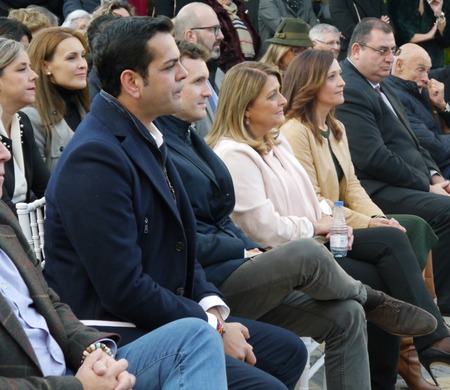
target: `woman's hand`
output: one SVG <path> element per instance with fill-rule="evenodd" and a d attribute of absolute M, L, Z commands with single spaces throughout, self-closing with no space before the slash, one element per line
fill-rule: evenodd
<path fill-rule="evenodd" d="M 405 233 L 407 231 L 406 230 L 398 221 L 393 218 L 389 219 L 385 218 L 371 218 L 370 222 L 368 227 L 372 228 L 373 227 L 392 227 L 400 229 L 401 231 Z"/>
<path fill-rule="evenodd" d="M 333 224 L 333 217 L 326 215 L 324 215 L 321 219 L 317 221 L 312 223 L 314 227 L 314 235 L 318 235 L 325 236 L 329 233 L 331 228 Z"/>

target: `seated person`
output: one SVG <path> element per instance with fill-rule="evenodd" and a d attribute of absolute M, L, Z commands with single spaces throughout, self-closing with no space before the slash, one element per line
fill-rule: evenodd
<path fill-rule="evenodd" d="M 308 36 L 308 32 L 310 28 L 307 24 L 300 19 L 290 18 L 282 18 L 277 30 L 272 38 L 265 40 L 270 44 L 266 52 L 260 61 L 273 67 L 283 76 L 283 75 L 289 64 L 295 56 L 304 51 L 312 46 L 311 41 Z"/>
<path fill-rule="evenodd" d="M 261 40 L 258 34 L 252 25 L 248 16 L 242 0 L 206 0 L 207 4 L 212 7 L 214 11 L 217 15 L 224 38 L 221 42 L 221 55 L 218 60 L 218 65 L 223 72 L 226 72 L 234 65 L 241 62 L 258 58 L 261 46 Z M 203 28 L 208 28 L 209 26 L 200 26 Z"/>
<path fill-rule="evenodd" d="M 51 23 L 48 17 L 43 13 L 36 9 L 28 8 L 23 8 L 19 9 L 13 9 L 9 11 L 8 18 L 17 20 L 23 23 L 29 28 L 33 35 L 42 30 L 51 26 Z"/>
<path fill-rule="evenodd" d="M 234 312 L 285 327 L 300 335 L 313 337 L 317 340 L 326 342 L 326 368 L 328 385 L 335 389 L 366 389 L 370 387 L 364 323 L 360 320 L 361 302 L 366 310 L 371 305 L 355 297 L 355 281 L 344 273 L 327 250 L 312 239 L 299 239 L 265 252 L 261 245 L 248 238 L 229 218 L 235 203 L 233 184 L 229 173 L 223 163 L 196 133 L 191 130 L 191 123 L 205 116 L 205 101 L 211 95 L 207 83 L 208 75 L 204 54 L 197 48 L 183 41 L 180 46 L 182 64 L 188 73 L 182 93 L 182 109 L 173 115 L 161 117 L 156 120 L 157 126 L 162 131 L 171 156 L 184 184 L 197 221 L 197 258 L 204 268 L 207 278 L 219 287 Z M 369 310 L 366 316 L 373 321 L 378 321 Z M 354 355 L 350 350 L 359 351 Z M 347 359 L 339 359 L 343 354 Z"/>
<path fill-rule="evenodd" d="M 15 212 L 15 204 L 19 202 L 28 202 L 43 196 L 49 179 L 49 172 L 42 159 L 35 141 L 32 126 L 29 119 L 25 114 L 17 111 L 35 102 L 35 83 L 37 76 L 30 66 L 30 61 L 23 45 L 16 41 L 0 37 L 0 110 L 1 114 L 0 127 L 0 140 L 8 149 L 13 157 L 5 165 L 5 176 L 7 180 L 3 184 L 2 200 Z"/>
<path fill-rule="evenodd" d="M 443 134 L 444 123 L 450 126 L 450 103 L 446 103 L 444 95 L 444 85 L 436 80 L 428 78 L 428 74 L 431 67 L 431 58 L 425 49 L 413 43 L 403 44 L 399 54 L 395 57 L 391 74 L 385 82 L 394 88 L 398 97 L 401 101 L 406 112 L 412 129 L 422 147 L 427 150 L 440 169 L 441 173 L 445 178 L 450 179 L 450 134 Z"/>
<path fill-rule="evenodd" d="M 404 231 L 403 224 L 407 227 L 407 235 L 422 270 L 424 266 L 429 252 L 437 240 L 431 228 L 423 219 L 412 215 L 392 215 L 387 218 L 382 211 L 370 198 L 362 187 L 355 174 L 351 159 L 344 127 L 342 123 L 335 120 L 332 111 L 336 105 L 342 102 L 341 93 L 345 83 L 333 73 L 329 73 L 330 65 L 335 63 L 329 53 L 310 53 L 299 57 L 288 71 L 286 83 L 282 91 L 287 100 L 285 112 L 288 119 L 280 129 L 292 147 L 295 156 L 307 172 L 319 200 L 325 200 L 331 207 L 333 198 L 344 201 L 344 214 L 348 225 L 355 229 L 371 227 L 392 226 Z M 425 381 L 421 374 L 419 361 L 411 338 L 402 338 L 401 361 L 405 364 L 399 365 L 399 372 L 407 383 L 411 385 L 419 380 L 426 389 L 436 388 Z M 326 101 L 324 85 L 328 75 L 330 79 L 330 91 L 337 91 L 336 99 Z M 309 73 L 303 72 L 305 68 L 311 69 Z M 308 118 L 315 118 L 314 122 Z M 327 127 L 326 131 L 320 130 Z M 406 348 L 408 342 L 410 347 Z M 413 379 L 414 374 L 418 375 Z"/>
<path fill-rule="evenodd" d="M 33 127 L 36 144 L 48 170 L 52 171 L 79 124 L 89 111 L 90 105 L 87 81 L 87 65 L 86 54 L 88 49 L 87 44 L 82 34 L 69 28 L 53 27 L 40 32 L 33 40 L 28 49 L 32 68 L 39 76 L 36 80 L 36 92 L 34 104 L 24 108 L 23 112 L 28 116 Z"/>
<path fill-rule="evenodd" d="M 170 388 L 178 388 L 178 383 L 182 383 L 186 388 L 208 390 L 213 380 L 216 388 L 226 390 L 226 380 L 222 344 L 217 332 L 205 322 L 195 319 L 182 319 L 164 326 L 121 348 L 116 348 L 117 335 L 98 331 L 79 322 L 68 306 L 60 302 L 58 296 L 47 286 L 37 261 L 22 232 L 18 223 L 4 203 L 0 203 L 0 322 L 0 341 L 3 351 L 0 357 L 0 389 L 18 388 L 23 389 L 51 388 L 96 390 L 101 389 L 131 389 L 142 390 Z M 0 142 L 0 172 L 4 172 L 4 165 L 11 157 L 6 147 Z"/>
<path fill-rule="evenodd" d="M 206 140 L 227 166 L 232 177 L 236 195 L 236 203 L 232 216 L 237 226 L 244 230 L 250 237 L 266 247 L 277 248 L 300 238 L 311 238 L 316 236 L 321 241 L 328 239 L 333 222 L 328 205 L 318 201 L 314 188 L 305 170 L 295 158 L 289 145 L 284 137 L 277 129 L 285 120 L 283 109 L 287 101 L 280 93 L 280 76 L 274 71 L 262 63 L 248 62 L 236 66 L 227 73 L 223 82 L 215 122 Z M 448 330 L 424 283 L 421 271 L 406 235 L 399 229 L 388 227 L 357 229 L 353 231 L 348 227 L 349 247 L 348 255 L 336 260 L 348 274 L 374 288 L 381 289 L 399 299 L 416 304 L 434 315 L 438 320 L 438 328 L 428 336 L 416 337 L 415 341 L 419 351 L 432 355 L 436 346 L 443 343 L 441 354 L 445 355 L 450 349 L 450 339 Z M 385 367 L 381 376 L 372 371 L 372 382 L 374 386 L 380 381 L 389 381 L 384 388 L 393 388 L 396 380 L 395 364 L 384 365 L 387 356 L 398 355 L 399 340 L 377 328 L 369 328 L 369 354 L 372 366 L 378 356 L 384 356 L 379 363 Z M 333 68 L 327 72 L 339 77 L 339 65 L 329 52 L 309 50 L 296 57 L 288 69 L 288 73 L 302 55 L 325 55 L 333 61 Z M 327 102 L 334 102 L 342 93 L 327 90 L 322 93 Z"/>
<path fill-rule="evenodd" d="M 67 27 L 84 35 L 86 35 L 87 29 L 90 22 L 92 18 L 92 15 L 86 11 L 82 10 L 75 10 L 70 13 L 66 18 L 60 27 Z"/>
<path fill-rule="evenodd" d="M 263 43 L 269 38 L 273 37 L 281 22 L 282 18 L 291 18 L 300 19 L 306 23 L 311 27 L 319 22 L 313 8 L 312 1 L 308 0 L 299 1 L 293 0 L 260 0 L 258 16 L 259 22 L 259 32 Z M 267 49 L 267 44 L 263 47 Z"/>
<path fill-rule="evenodd" d="M 331 51 L 336 59 L 338 58 L 340 49 L 340 38 L 341 34 L 339 30 L 334 26 L 327 24 L 322 23 L 314 26 L 309 32 L 309 38 L 311 39 L 312 43 L 314 49 L 319 50 Z"/>
<path fill-rule="evenodd" d="M 29 28 L 21 22 L 14 19 L 10 19 L 6 17 L 0 17 L 0 36 L 7 38 L 12 39 L 21 43 L 26 50 L 32 38 L 32 34 Z"/>

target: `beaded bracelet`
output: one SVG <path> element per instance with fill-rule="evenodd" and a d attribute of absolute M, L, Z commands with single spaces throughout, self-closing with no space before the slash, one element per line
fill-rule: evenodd
<path fill-rule="evenodd" d="M 224 333 L 226 333 L 223 326 L 223 323 L 218 320 L 217 322 L 217 326 L 216 329 L 219 333 L 222 337 Z"/>
<path fill-rule="evenodd" d="M 113 357 L 113 354 L 110 348 L 108 347 L 103 343 L 97 342 L 98 343 L 94 343 L 87 347 L 83 352 L 81 358 L 81 363 L 83 363 L 87 356 L 91 353 L 98 349 L 102 349 L 105 353 L 112 357 Z"/>

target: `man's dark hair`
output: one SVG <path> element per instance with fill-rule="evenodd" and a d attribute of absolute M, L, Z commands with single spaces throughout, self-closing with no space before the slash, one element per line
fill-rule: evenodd
<path fill-rule="evenodd" d="M 86 33 L 89 47 L 92 48 L 94 39 L 108 27 L 111 22 L 120 18 L 120 16 L 112 14 L 107 14 L 105 15 L 101 15 L 92 19 L 89 24 Z"/>
<path fill-rule="evenodd" d="M 10 19 L 6 17 L 0 17 L 0 36 L 12 39 L 16 41 L 20 42 L 23 36 L 27 36 L 30 43 L 31 42 L 32 36 L 31 30 L 24 24 L 19 21 L 14 19 Z"/>
<path fill-rule="evenodd" d="M 201 59 L 208 63 L 210 58 L 210 54 L 208 50 L 202 46 L 192 42 L 183 40 L 176 43 L 180 52 L 180 58 L 187 57 L 194 60 Z"/>
<path fill-rule="evenodd" d="M 115 97 L 119 96 L 121 89 L 120 77 L 123 71 L 128 69 L 134 71 L 146 79 L 148 66 L 153 59 L 153 53 L 149 50 L 148 41 L 155 36 L 158 32 L 165 33 L 171 33 L 173 26 L 172 22 L 166 17 L 155 18 L 151 17 L 128 17 L 124 18 L 120 18 L 112 22 L 93 42 L 93 49 L 94 53 L 93 58 L 103 90 Z"/>
<path fill-rule="evenodd" d="M 385 22 L 380 19 L 372 17 L 368 17 L 361 20 L 356 26 L 351 37 L 348 48 L 348 55 L 352 54 L 351 53 L 351 48 L 354 43 L 366 44 L 373 30 L 379 30 L 387 34 L 393 33 L 393 29 L 389 24 Z"/>

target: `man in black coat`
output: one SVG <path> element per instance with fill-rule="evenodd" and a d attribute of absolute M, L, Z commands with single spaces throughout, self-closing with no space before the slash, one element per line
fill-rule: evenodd
<path fill-rule="evenodd" d="M 397 91 L 397 95 L 402 103 L 407 114 L 413 131 L 420 143 L 429 153 L 440 169 L 443 177 L 450 179 L 450 134 L 443 134 L 444 124 L 450 124 L 450 103 L 445 102 L 444 93 L 444 84 L 434 79 L 429 78 L 428 73 L 432 65 L 431 59 L 427 51 L 418 45 L 410 43 L 401 46 L 401 52 L 395 59 L 391 75 L 385 81 Z"/>
<path fill-rule="evenodd" d="M 394 91 L 382 81 L 390 74 L 396 48 L 392 29 L 387 23 L 375 18 L 367 18 L 356 27 L 351 39 L 349 57 L 342 63 L 343 77 L 346 83 L 344 91 L 345 103 L 337 108 L 336 117 L 345 124 L 351 153 L 357 175 L 366 191 L 381 208 L 388 213 L 416 214 L 425 219 L 432 227 L 439 238 L 439 242 L 433 250 L 434 272 L 439 307 L 444 314 L 450 313 L 450 265 L 449 261 L 450 245 L 450 185 L 441 175 L 439 169 L 426 150 L 421 147 L 411 128 L 406 114 Z"/>

